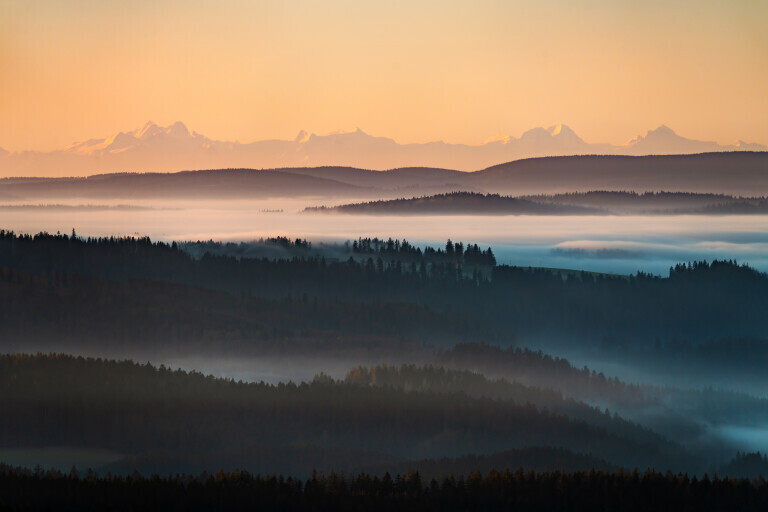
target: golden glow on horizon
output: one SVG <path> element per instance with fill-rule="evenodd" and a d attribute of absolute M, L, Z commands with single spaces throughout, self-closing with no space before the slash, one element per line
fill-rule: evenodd
<path fill-rule="evenodd" d="M 0 147 L 12 150 L 63 148 L 76 141 L 139 128 L 151 119 L 165 126 L 179 119 L 198 132 L 219 140 L 294 139 L 301 129 L 321 134 L 358 127 L 371 134 L 392 137 L 401 143 L 437 140 L 479 144 L 494 134 L 518 136 L 530 127 L 567 124 L 587 141 L 620 144 L 663 123 L 690 138 L 732 143 L 737 139 L 768 144 L 768 2 L 755 0 L 618 1 L 614 2 L 551 0 L 537 2 L 439 0 L 372 2 L 345 0 L 290 2 L 271 0 L 180 1 L 6 0 L 0 4 Z"/>

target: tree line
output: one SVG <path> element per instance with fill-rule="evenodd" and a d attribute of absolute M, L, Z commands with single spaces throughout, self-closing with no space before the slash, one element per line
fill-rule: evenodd
<path fill-rule="evenodd" d="M 479 328 L 474 340 L 514 343 L 515 339 L 575 340 L 598 347 L 608 341 L 608 346 L 625 350 L 642 350 L 652 342 L 667 343 L 674 340 L 687 340 L 695 344 L 723 338 L 744 337 L 763 337 L 768 328 L 768 276 L 730 260 L 673 267 L 666 278 L 642 273 L 626 276 L 574 272 L 564 273 L 551 270 L 500 265 L 467 265 L 466 258 L 474 254 L 491 262 L 492 252 L 475 253 L 474 245 L 447 244 L 444 253 L 447 259 L 453 246 L 454 260 L 440 262 L 412 261 L 379 252 L 369 258 L 328 261 L 321 256 L 284 259 L 250 258 L 205 253 L 199 260 L 171 245 L 140 238 L 82 239 L 65 235 L 20 235 L 0 231 L 0 269 L 23 271 L 51 282 L 60 273 L 131 283 L 132 279 L 179 284 L 268 299 L 306 297 L 323 301 L 357 301 L 379 304 L 396 302 L 420 305 L 450 317 L 458 315 Z M 461 251 L 463 264 L 456 258 Z"/>
<path fill-rule="evenodd" d="M 9 510 L 127 510 L 148 509 L 177 510 L 376 511 L 380 510 L 425 511 L 496 511 L 519 510 L 546 511 L 704 512 L 711 511 L 761 511 L 768 508 L 768 485 L 764 479 L 750 480 L 704 476 L 700 478 L 679 473 L 629 470 L 607 471 L 544 472 L 538 473 L 523 470 L 478 472 L 425 481 L 418 472 L 390 475 L 315 473 L 303 480 L 279 475 L 255 475 L 246 471 L 208 473 L 164 477 L 135 474 L 130 476 L 79 474 L 75 468 L 69 473 L 41 470 L 32 471 L 0 465 L 0 507 Z"/>

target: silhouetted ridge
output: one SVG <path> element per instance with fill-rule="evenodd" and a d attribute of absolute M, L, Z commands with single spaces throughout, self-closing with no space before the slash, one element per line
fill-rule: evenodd
<path fill-rule="evenodd" d="M 481 214 L 485 215 L 514 214 L 545 215 L 551 214 L 562 215 L 604 213 L 597 209 L 579 206 L 570 206 L 554 204 L 543 204 L 525 199 L 503 196 L 496 194 L 480 194 L 468 192 L 454 192 L 408 199 L 403 198 L 394 200 L 376 201 L 330 207 L 308 207 L 303 212 L 316 213 L 326 213 L 331 212 L 357 214 L 399 214 L 404 215 L 431 214 Z"/>
<path fill-rule="evenodd" d="M 457 191 L 510 195 L 554 194 L 595 190 L 619 191 L 634 190 L 639 192 L 654 191 L 689 192 L 745 196 L 768 196 L 768 152 L 740 151 L 686 155 L 643 156 L 569 156 L 534 158 L 508 162 L 474 172 L 461 172 L 441 168 L 395 167 L 387 171 L 374 171 L 347 166 L 267 168 L 262 170 L 238 168 L 164 173 L 130 173 L 100 174 L 97 178 L 0 178 L 0 193 L 30 199 L 60 197 L 99 198 L 144 197 L 246 198 L 323 196 L 386 199 L 441 194 Z"/>
<path fill-rule="evenodd" d="M 597 190 L 671 191 L 744 195 L 768 195 L 768 152 L 724 152 L 685 155 L 636 156 L 599 155 L 548 157 L 519 160 L 493 166 L 472 174 L 473 186 L 500 193 L 527 194 L 551 194 Z"/>

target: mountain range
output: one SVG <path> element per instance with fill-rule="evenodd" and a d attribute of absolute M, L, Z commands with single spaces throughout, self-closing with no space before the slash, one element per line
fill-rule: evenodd
<path fill-rule="evenodd" d="M 390 138 L 369 135 L 359 129 L 351 132 L 319 135 L 301 131 L 294 140 L 265 140 L 248 143 L 214 140 L 190 130 L 181 121 L 165 127 L 149 122 L 143 128 L 119 133 L 103 139 L 92 139 L 75 143 L 64 149 L 46 152 L 26 151 L 12 153 L 0 148 L 0 176 L 12 177 L 44 176 L 48 177 L 85 176 L 96 173 L 129 172 L 169 172 L 196 169 L 346 166 L 364 169 L 384 170 L 402 167 L 432 167 L 472 171 L 511 161 L 537 157 L 575 155 L 652 155 L 736 151 L 768 151 L 768 146 L 740 141 L 731 145 L 685 138 L 663 125 L 622 145 L 587 143 L 566 125 L 534 128 L 525 132 L 518 138 L 510 136 L 498 138 L 479 145 L 452 144 L 439 141 L 424 143 L 401 144 Z"/>

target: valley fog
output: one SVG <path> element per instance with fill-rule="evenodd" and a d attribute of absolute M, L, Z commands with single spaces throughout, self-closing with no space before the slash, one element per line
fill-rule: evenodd
<path fill-rule="evenodd" d="M 762 215 L 535 216 L 527 215 L 489 216 L 418 216 L 322 214 L 300 213 L 306 206 L 348 204 L 349 199 L 332 200 L 307 198 L 295 199 L 204 201 L 177 201 L 142 200 L 92 201 L 72 199 L 49 204 L 7 203 L 0 211 L 0 224 L 4 229 L 33 234 L 40 231 L 70 233 L 74 227 L 79 236 L 150 236 L 153 240 L 178 241 L 214 240 L 240 242 L 275 236 L 307 239 L 315 245 L 341 243 L 361 237 L 404 238 L 417 245 L 441 246 L 449 239 L 492 247 L 500 264 L 560 268 L 626 274 L 640 271 L 664 275 L 672 264 L 695 260 L 734 259 L 768 272 L 768 216 Z"/>

